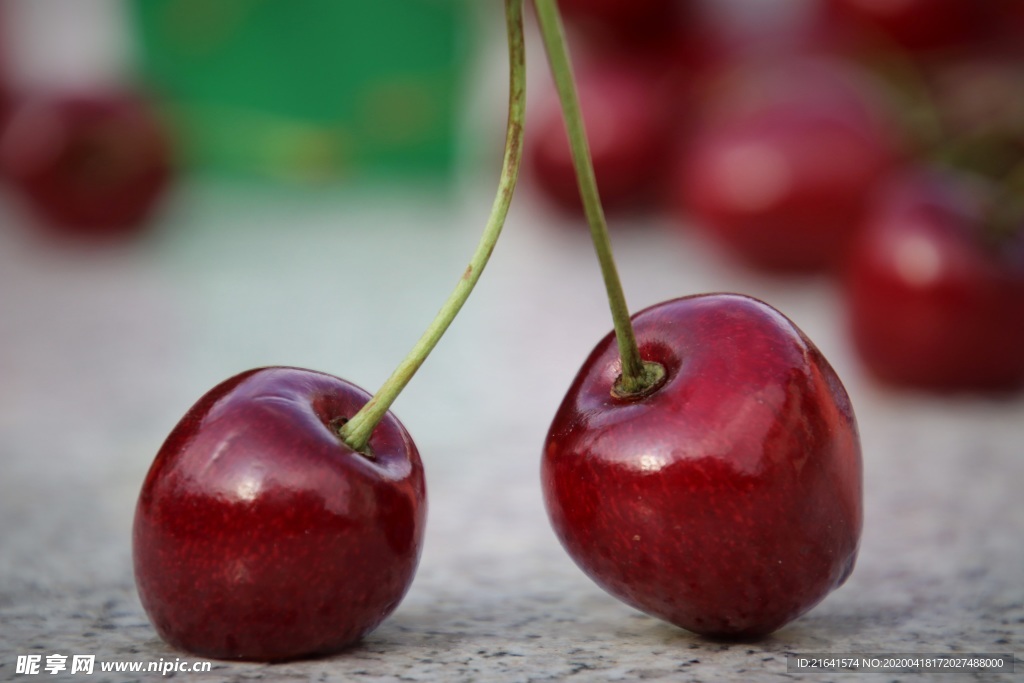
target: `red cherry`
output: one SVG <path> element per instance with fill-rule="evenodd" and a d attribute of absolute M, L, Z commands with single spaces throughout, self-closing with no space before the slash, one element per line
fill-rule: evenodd
<path fill-rule="evenodd" d="M 30 96 L 14 107 L 0 143 L 0 163 L 5 174 L 39 219 L 57 232 L 76 235 L 97 236 L 125 235 L 135 232 L 150 218 L 171 180 L 173 173 L 171 144 L 165 127 L 147 102 L 135 95 L 126 93 L 92 93 Z"/>
<path fill-rule="evenodd" d="M 369 456 L 351 450 L 340 440 L 336 429 L 371 397 L 348 382 L 325 374 L 293 368 L 266 368 L 245 372 L 218 385 L 198 401 L 169 435 L 148 473 L 139 498 L 134 525 L 134 564 L 140 600 L 159 634 L 172 645 L 198 655 L 226 659 L 280 660 L 338 651 L 370 632 L 394 610 L 410 586 L 420 554 L 425 520 L 425 483 L 416 447 L 398 420 L 388 414 L 371 436 Z"/>
<path fill-rule="evenodd" d="M 665 141 L 673 136 L 671 114 L 666 95 L 656 74 L 637 64 L 598 62 L 580 68 L 577 79 L 577 87 L 596 178 L 604 209 L 611 212 L 641 207 L 652 199 L 664 171 L 669 149 Z M 570 148 L 559 102 L 554 91 L 549 91 L 530 120 L 526 142 L 525 168 L 540 194 L 555 206 L 571 214 L 582 215 L 583 210 Z"/>
<path fill-rule="evenodd" d="M 824 78 L 826 71 L 810 66 L 803 70 L 809 78 L 792 77 L 790 87 L 750 89 L 721 95 L 726 103 L 712 103 L 707 121 L 678 159 L 670 200 L 684 220 L 692 220 L 743 262 L 761 269 L 780 271 L 809 271 L 830 268 L 840 257 L 861 218 L 865 202 L 879 176 L 887 171 L 900 159 L 898 145 L 876 103 L 851 83 L 839 84 Z M 773 83 L 770 70 L 763 83 Z"/>
<path fill-rule="evenodd" d="M 845 281 L 850 326 L 855 346 L 867 368 L 885 382 L 930 390 L 1013 390 L 1024 386 L 1024 221 L 1015 233 L 996 245 L 986 241 L 986 198 L 962 178 L 932 173 L 919 173 L 893 181 L 877 202 L 849 257 Z"/>
<path fill-rule="evenodd" d="M 542 467 L 543 492 L 551 522 L 564 547 L 583 571 L 609 593 L 638 609 L 692 631 L 712 637 L 751 638 L 770 633 L 806 612 L 847 579 L 855 562 L 862 520 L 860 446 L 852 408 L 840 381 L 824 357 L 791 321 L 762 302 L 738 295 L 703 295 L 663 302 L 632 317 L 642 357 L 666 368 L 663 385 L 641 398 L 618 398 L 612 391 L 621 367 L 614 335 L 606 336 L 583 365 L 555 417 L 546 441 Z"/>

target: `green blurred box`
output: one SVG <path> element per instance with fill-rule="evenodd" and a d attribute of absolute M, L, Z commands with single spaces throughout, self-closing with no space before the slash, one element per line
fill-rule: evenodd
<path fill-rule="evenodd" d="M 455 163 L 458 113 L 463 83 L 471 57 L 471 0 L 132 0 L 132 16 L 137 32 L 141 77 L 162 98 L 179 130 L 186 162 L 194 169 L 246 176 L 322 181 L 338 178 L 450 177 Z"/>

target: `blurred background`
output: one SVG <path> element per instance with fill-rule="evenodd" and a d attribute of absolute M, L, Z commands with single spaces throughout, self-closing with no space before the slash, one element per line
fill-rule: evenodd
<path fill-rule="evenodd" d="M 144 474 L 167 432 L 201 394 L 230 375 L 260 365 L 298 365 L 337 374 L 374 391 L 411 347 L 461 274 L 493 201 L 504 133 L 508 75 L 501 3 L 475 0 L 305 0 L 297 4 L 252 0 L 0 0 L 0 602 L 15 648 L 160 649 L 133 594 L 129 542 L 132 510 Z M 597 176 L 631 309 L 702 291 L 738 291 L 765 299 L 802 327 L 837 368 L 855 402 L 865 446 L 867 517 L 861 569 L 811 629 L 791 631 L 783 646 L 805 646 L 816 627 L 832 651 L 922 651 L 923 640 L 999 652 L 1020 644 L 1024 446 L 1024 6 L 1019 0 L 562 0 Z M 585 610 L 614 620 L 617 608 L 573 568 L 547 527 L 535 477 L 545 430 L 576 370 L 611 325 L 532 11 L 527 11 L 529 90 L 525 165 L 504 236 L 469 305 L 394 408 L 419 443 L 431 488 L 431 516 L 423 565 L 412 594 L 381 637 L 437 646 L 419 626 L 478 639 L 522 638 L 538 609 L 588 624 Z M 628 621 L 625 655 L 645 656 L 650 628 Z M 487 637 L 465 614 L 508 614 Z M 124 627 L 117 635 L 92 633 L 97 618 Z M 595 657 L 608 645 L 595 627 L 588 641 Z M 847 625 L 828 638 L 830 613 Z M 554 653 L 563 634 L 545 632 Z"/>

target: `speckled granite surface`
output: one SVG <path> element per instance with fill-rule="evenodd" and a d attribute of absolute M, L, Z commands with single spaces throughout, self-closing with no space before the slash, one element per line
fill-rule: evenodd
<path fill-rule="evenodd" d="M 742 291 L 769 300 L 803 327 L 838 368 L 855 402 L 865 450 L 866 522 L 860 560 L 850 582 L 811 612 L 765 641 L 749 644 L 712 643 L 635 612 L 605 595 L 580 573 L 558 546 L 542 510 L 537 475 L 540 444 L 559 399 L 590 348 L 611 327 L 587 237 L 551 223 L 522 193 L 487 274 L 459 320 L 394 408 L 418 442 L 427 470 L 430 501 L 427 542 L 417 579 L 399 610 L 361 645 L 331 658 L 269 666 L 215 662 L 210 673 L 176 675 L 177 680 L 516 681 L 574 680 L 593 681 L 927 680 L 914 674 L 787 674 L 786 653 L 1017 652 L 1017 674 L 974 676 L 986 680 L 1019 680 L 1024 665 L 1024 400 L 940 399 L 885 391 L 865 378 L 847 346 L 835 292 L 825 282 L 766 281 L 734 269 L 692 236 L 655 226 L 622 225 L 615 238 L 622 275 L 633 310 L 673 296 L 712 290 Z M 57 680 L 61 675 L 16 675 L 17 654 L 95 654 L 98 661 L 195 661 L 164 646 L 150 627 L 133 590 L 129 534 L 135 497 L 155 450 L 185 409 L 213 384 L 245 368 L 268 364 L 301 365 L 339 374 L 374 390 L 415 340 L 463 269 L 487 210 L 487 190 L 451 204 L 373 195 L 357 201 L 244 193 L 236 189 L 187 188 L 151 240 L 131 248 L 93 252 L 48 248 L 26 237 L 19 215 L 5 202 L 0 205 L 0 667 L 0 680 Z M 103 674 L 63 676 L 68 680 L 158 680 L 160 673 Z"/>

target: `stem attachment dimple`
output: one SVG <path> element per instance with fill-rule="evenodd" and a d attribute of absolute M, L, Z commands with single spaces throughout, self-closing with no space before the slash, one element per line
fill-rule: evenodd
<path fill-rule="evenodd" d="M 505 0 L 505 12 L 507 28 L 509 60 L 509 105 L 504 155 L 497 194 L 482 236 L 468 266 L 460 278 L 454 290 L 414 347 L 372 398 L 338 430 L 339 436 L 349 447 L 358 452 L 365 452 L 372 432 L 444 334 L 473 290 L 493 250 L 505 221 L 518 177 L 523 146 L 523 127 L 525 107 L 525 51 L 522 14 L 522 0 Z"/>
<path fill-rule="evenodd" d="M 665 367 L 659 363 L 651 361 L 643 361 L 641 382 L 637 383 L 627 384 L 625 374 L 620 375 L 613 384 L 611 392 L 612 396 L 619 399 L 640 399 L 652 393 L 661 387 L 667 378 L 667 373 Z"/>
<path fill-rule="evenodd" d="M 551 71 L 560 100 L 585 215 L 600 266 L 611 311 L 622 367 L 622 374 L 612 391 L 621 397 L 645 395 L 656 388 L 664 377 L 665 369 L 656 363 L 642 361 L 621 283 L 614 260 L 604 212 L 601 203 L 562 22 L 555 0 L 534 0 Z"/>

